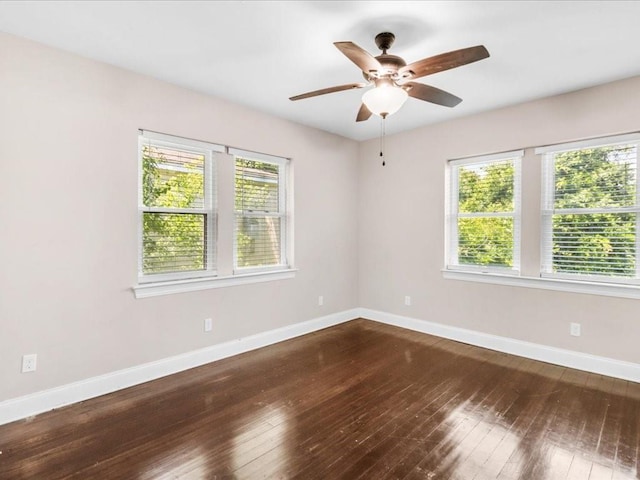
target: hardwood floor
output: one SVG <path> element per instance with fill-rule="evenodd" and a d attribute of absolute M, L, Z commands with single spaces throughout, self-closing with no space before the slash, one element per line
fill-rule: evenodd
<path fill-rule="evenodd" d="M 357 320 L 282 343 L 0 427 L 0 479 L 230 479 L 289 478 L 314 479 L 448 479 L 472 480 L 501 479 L 554 479 L 609 480 L 636 479 L 640 436 L 640 384 L 550 365 L 363 320 Z"/>

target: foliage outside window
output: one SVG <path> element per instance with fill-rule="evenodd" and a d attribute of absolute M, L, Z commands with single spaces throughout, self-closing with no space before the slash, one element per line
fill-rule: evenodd
<path fill-rule="evenodd" d="M 488 271 L 516 272 L 519 268 L 520 191 L 520 158 L 523 152 L 509 152 L 504 154 L 453 161 L 449 163 L 450 193 L 448 219 L 449 227 L 448 268 Z"/>
<path fill-rule="evenodd" d="M 286 249 L 286 197 L 285 193 L 286 179 L 286 160 L 277 158 L 270 159 L 256 158 L 251 153 L 237 151 L 235 158 L 235 269 L 239 271 L 265 270 L 287 266 Z"/>
<path fill-rule="evenodd" d="M 190 144 L 186 141 L 179 143 L 180 139 L 171 142 L 148 136 L 140 136 L 141 177 L 141 196 L 140 200 L 141 236 L 139 276 L 143 279 L 156 281 L 177 278 L 186 278 L 215 273 L 214 249 L 213 168 L 211 150 Z"/>
<path fill-rule="evenodd" d="M 291 207 L 289 203 L 290 161 L 285 158 L 235 149 L 231 147 L 141 130 L 139 136 L 139 233 L 138 284 L 133 289 L 137 298 L 291 278 L 295 276 L 292 260 Z"/>
<path fill-rule="evenodd" d="M 638 215 L 640 211 L 638 203 L 637 162 L 638 139 L 613 144 L 603 138 L 600 144 L 568 149 L 558 145 L 555 150 L 545 152 L 543 172 L 544 180 L 542 223 L 543 227 L 543 242 L 542 275 L 551 276 L 610 282 L 636 283 L 638 277 Z"/>

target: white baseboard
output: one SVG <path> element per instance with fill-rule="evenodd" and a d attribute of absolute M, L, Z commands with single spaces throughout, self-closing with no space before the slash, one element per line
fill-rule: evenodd
<path fill-rule="evenodd" d="M 362 308 L 359 311 L 360 317 L 403 328 L 502 352 L 567 367 L 636 382 L 640 382 L 640 364 L 632 363 L 599 356 L 532 343 L 460 328 L 383 312 Z"/>
<path fill-rule="evenodd" d="M 25 418 L 169 375 L 225 358 L 273 344 L 358 318 L 363 318 L 411 330 L 523 357 L 636 382 L 640 382 L 640 364 L 632 363 L 518 340 L 364 308 L 356 308 L 216 345 L 149 363 L 125 369 L 24 396 L 0 402 L 0 425 Z"/>
<path fill-rule="evenodd" d="M 352 309 L 250 336 L 179 355 L 106 374 L 28 395 L 0 402 L 0 425 L 21 419 L 119 390 L 235 355 L 290 339 L 357 318 L 359 314 L 359 309 Z"/>

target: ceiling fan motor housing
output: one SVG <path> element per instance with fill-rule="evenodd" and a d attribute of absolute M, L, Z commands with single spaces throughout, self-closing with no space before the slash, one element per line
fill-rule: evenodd
<path fill-rule="evenodd" d="M 404 59 L 395 55 L 388 54 L 387 50 L 391 48 L 395 40 L 395 35 L 390 32 L 381 32 L 375 38 L 375 42 L 378 47 L 383 53 L 375 57 L 383 68 L 383 71 L 365 73 L 363 72 L 365 78 L 370 81 L 379 78 L 387 76 L 394 79 L 398 78 L 397 72 L 401 68 L 407 65 Z"/>
<path fill-rule="evenodd" d="M 403 58 L 395 55 L 386 54 L 382 54 L 376 57 L 375 57 L 383 68 L 383 71 L 367 72 L 363 72 L 364 78 L 369 81 L 372 81 L 378 78 L 387 77 L 395 79 L 399 79 L 398 70 L 407 65 Z"/>
<path fill-rule="evenodd" d="M 379 49 L 385 53 L 391 47 L 395 40 L 395 35 L 390 32 L 383 32 L 378 34 L 375 38 L 375 42 Z"/>
<path fill-rule="evenodd" d="M 399 69 L 407 65 L 405 61 L 401 57 L 394 55 L 387 54 L 383 54 L 376 57 L 374 57 L 378 60 L 385 70 L 387 74 L 396 74 Z"/>

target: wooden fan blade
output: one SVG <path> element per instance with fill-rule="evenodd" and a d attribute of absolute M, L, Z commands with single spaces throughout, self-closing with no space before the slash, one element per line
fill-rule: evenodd
<path fill-rule="evenodd" d="M 362 103 L 357 115 L 356 122 L 366 121 L 367 120 L 371 117 L 372 113 L 367 107 L 364 103 Z"/>
<path fill-rule="evenodd" d="M 415 82 L 409 82 L 402 86 L 406 89 L 409 96 L 418 99 L 432 103 L 448 107 L 453 107 L 459 104 L 463 100 L 460 98 L 447 92 L 431 86 Z"/>
<path fill-rule="evenodd" d="M 423 59 L 412 63 L 400 69 L 398 74 L 401 76 L 407 73 L 410 78 L 418 78 L 461 66 L 481 60 L 490 56 L 488 51 L 484 46 L 480 45 L 479 46 L 471 47 L 454 51 Z"/>
<path fill-rule="evenodd" d="M 353 83 L 345 85 L 336 86 L 309 92 L 288 98 L 293 101 L 304 99 L 312 97 L 326 94 L 336 92 L 353 89 L 362 88 L 368 85 L 367 83 Z"/>
<path fill-rule="evenodd" d="M 348 58 L 364 72 L 367 73 L 374 71 L 382 71 L 382 66 L 376 58 L 360 47 L 352 42 L 335 42 L 334 45 Z"/>

